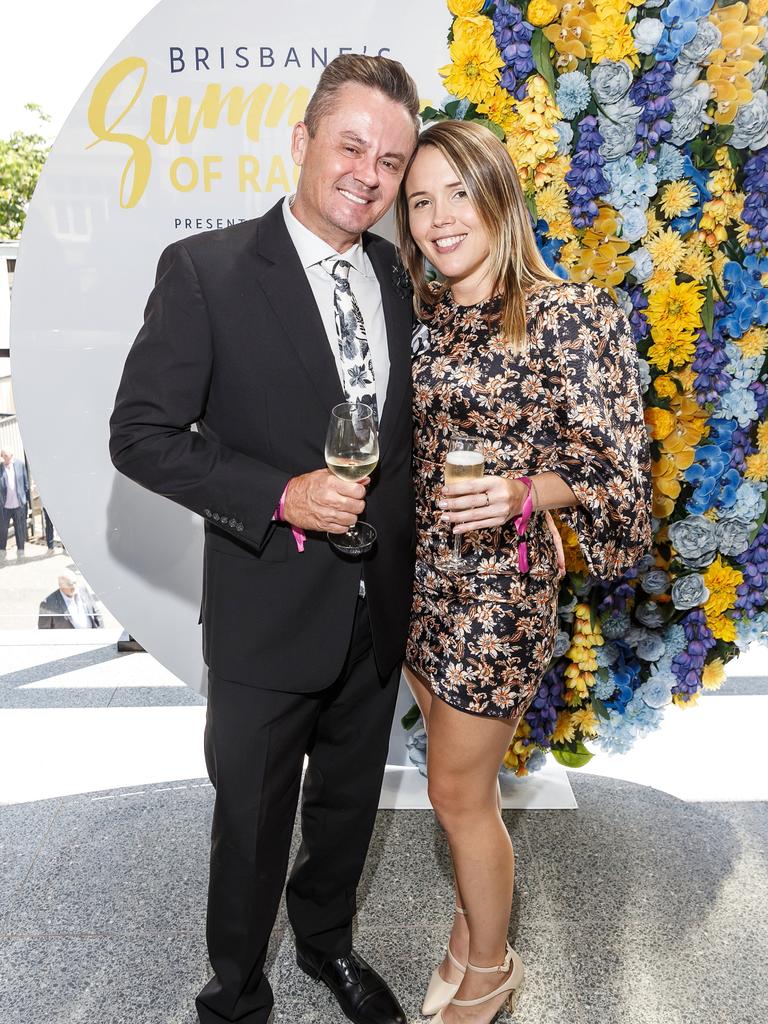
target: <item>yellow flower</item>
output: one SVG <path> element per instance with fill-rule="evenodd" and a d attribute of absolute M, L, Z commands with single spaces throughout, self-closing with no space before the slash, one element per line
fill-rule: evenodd
<path fill-rule="evenodd" d="M 645 235 L 642 236 L 642 240 L 645 244 L 647 239 L 653 238 L 663 228 L 663 224 L 659 219 L 654 209 L 650 207 L 646 212 L 646 222 L 647 226 Z"/>
<path fill-rule="evenodd" d="M 679 271 L 691 277 L 697 282 L 703 282 L 711 271 L 712 260 L 709 248 L 703 246 L 698 239 L 692 236 L 685 248 L 685 255 L 679 267 Z"/>
<path fill-rule="evenodd" d="M 736 339 L 736 341 L 746 359 L 762 355 L 768 350 L 768 329 L 762 327 L 756 326 L 748 329 L 741 338 Z"/>
<path fill-rule="evenodd" d="M 717 658 L 705 664 L 702 674 L 702 684 L 704 689 L 710 691 L 719 689 L 722 685 L 726 678 L 725 668 L 721 659 Z"/>
<path fill-rule="evenodd" d="M 589 696 L 589 689 L 595 685 L 595 673 L 598 667 L 593 648 L 604 644 L 599 624 L 591 625 L 589 605 L 577 604 L 574 610 L 574 625 L 571 645 L 566 655 L 571 662 L 565 670 L 565 688 L 564 699 L 566 704 L 570 706 L 578 705 Z"/>
<path fill-rule="evenodd" d="M 514 116 L 515 99 L 505 88 L 497 87 L 482 103 L 478 104 L 478 112 L 484 115 L 491 121 L 501 127 L 506 134 Z"/>
<path fill-rule="evenodd" d="M 548 0 L 531 0 L 527 8 L 526 19 L 531 25 L 542 27 L 549 24 L 556 19 L 559 13 L 558 6 Z"/>
<path fill-rule="evenodd" d="M 723 562 L 719 555 L 707 569 L 703 578 L 710 595 L 704 607 L 707 623 L 715 637 L 727 641 L 732 641 L 735 637 L 735 624 L 732 618 L 725 615 L 735 604 L 738 585 L 744 581 L 742 572 Z"/>
<path fill-rule="evenodd" d="M 768 453 L 762 451 L 756 454 L 746 456 L 746 470 L 745 475 L 748 479 L 758 481 L 768 480 Z"/>
<path fill-rule="evenodd" d="M 646 243 L 646 248 L 651 257 L 655 269 L 672 273 L 677 271 L 685 255 L 685 247 L 681 237 L 678 232 L 670 227 L 659 232 L 655 238 Z"/>
<path fill-rule="evenodd" d="M 461 99 L 467 99 L 475 103 L 482 103 L 493 93 L 499 82 L 499 74 L 503 63 L 493 38 L 485 40 L 479 38 L 468 40 L 454 39 L 450 47 L 451 64 L 447 65 L 440 69 L 440 74 L 444 77 L 446 90 Z"/>
<path fill-rule="evenodd" d="M 691 362 L 694 354 L 695 340 L 694 331 L 701 326 L 700 312 L 704 302 L 703 289 L 695 282 L 678 283 L 672 281 L 661 285 L 649 295 L 646 317 L 652 328 L 653 342 L 648 353 L 649 362 L 665 372 L 670 365 L 677 366 Z"/>
<path fill-rule="evenodd" d="M 462 17 L 470 17 L 479 13 L 484 5 L 485 0 L 447 0 L 447 5 L 449 9 L 455 16 Z"/>
<path fill-rule="evenodd" d="M 578 262 L 581 251 L 581 247 L 578 240 L 574 239 L 569 241 L 561 248 L 559 260 L 562 265 L 569 269 Z"/>
<path fill-rule="evenodd" d="M 765 452 L 768 451 L 768 420 L 767 420 L 759 424 L 757 431 L 757 440 L 758 446 L 761 452 Z"/>
<path fill-rule="evenodd" d="M 506 136 L 506 144 L 525 189 L 530 187 L 530 182 L 543 162 L 555 156 L 559 136 L 554 126 L 562 116 L 550 93 L 547 83 L 541 76 L 533 75 L 527 81 L 527 96 L 522 100 L 516 101 Z"/>
<path fill-rule="evenodd" d="M 559 182 L 552 182 L 536 192 L 536 205 L 539 216 L 548 223 L 550 237 L 563 238 L 558 229 L 567 226 L 569 230 L 565 238 L 574 238 L 575 236 L 570 217 L 566 184 Z"/>
<path fill-rule="evenodd" d="M 524 742 L 531 736 L 531 727 L 525 718 L 521 718 L 511 743 L 504 758 L 504 763 L 507 768 L 515 772 L 515 774 L 522 777 L 528 774 L 526 763 L 535 746 Z"/>
<path fill-rule="evenodd" d="M 662 453 L 659 458 L 652 461 L 652 512 L 655 517 L 661 519 L 667 518 L 671 514 L 675 507 L 676 500 L 679 496 L 681 488 L 680 479 L 682 471 L 676 464 L 675 460 L 666 453 Z"/>
<path fill-rule="evenodd" d="M 555 743 L 569 743 L 575 738 L 575 726 L 570 712 L 563 710 L 558 715 L 555 727 L 551 736 L 551 741 Z"/>
<path fill-rule="evenodd" d="M 729 258 L 725 253 L 718 249 L 713 253 L 712 262 L 712 273 L 715 276 L 722 289 L 723 283 L 723 274 L 725 266 Z"/>
<path fill-rule="evenodd" d="M 699 697 L 699 692 L 697 691 L 692 694 L 682 693 L 674 694 L 672 699 L 674 704 L 682 709 L 690 708 L 695 706 Z"/>
<path fill-rule="evenodd" d="M 472 17 L 458 17 L 453 24 L 453 40 L 468 45 L 487 43 L 491 43 L 495 46 L 495 40 L 493 36 L 493 22 L 485 16 L 476 16 Z"/>
<path fill-rule="evenodd" d="M 591 39 L 591 58 L 594 65 L 603 59 L 618 61 L 626 60 L 631 66 L 639 67 L 639 61 L 630 26 L 623 15 L 615 10 L 613 5 L 604 5 L 599 16 L 595 14 L 590 17 Z"/>
<path fill-rule="evenodd" d="M 675 383 L 675 379 L 674 375 L 659 375 L 652 384 L 658 396 L 662 398 L 670 399 L 678 395 L 679 391 Z"/>
<path fill-rule="evenodd" d="M 599 730 L 599 725 L 597 717 L 590 705 L 578 710 L 571 712 L 571 722 L 580 730 L 582 734 L 593 737 L 597 735 Z"/>
<path fill-rule="evenodd" d="M 553 512 L 553 519 L 563 542 L 566 570 L 570 572 L 587 573 L 588 569 L 580 548 L 577 535 L 557 514 Z"/>
<path fill-rule="evenodd" d="M 661 195 L 660 206 L 666 218 L 673 218 L 679 216 L 692 207 L 696 198 L 696 193 L 692 184 L 686 180 L 672 181 L 663 188 Z"/>
<path fill-rule="evenodd" d="M 556 52 L 554 62 L 559 73 L 575 70 L 579 60 L 584 60 L 587 56 L 587 47 L 591 37 L 590 16 L 594 17 L 589 0 L 582 2 L 563 6 L 559 23 L 547 25 L 541 32 L 554 47 Z"/>
<path fill-rule="evenodd" d="M 661 407 L 650 406 L 645 409 L 645 421 L 651 428 L 651 437 L 656 440 L 661 440 L 671 434 L 675 426 L 675 417 L 673 413 Z"/>

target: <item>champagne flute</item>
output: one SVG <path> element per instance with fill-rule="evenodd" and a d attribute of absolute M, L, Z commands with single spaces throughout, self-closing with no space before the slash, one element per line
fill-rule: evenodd
<path fill-rule="evenodd" d="M 326 464 L 330 472 L 340 479 L 351 481 L 358 481 L 370 475 L 376 467 L 379 457 L 378 433 L 374 411 L 371 406 L 360 402 L 346 402 L 335 406 L 332 410 L 326 438 L 325 449 Z M 334 548 L 346 554 L 359 555 L 370 550 L 377 537 L 375 529 L 368 523 L 359 521 L 343 534 L 327 534 L 329 541 Z"/>
<path fill-rule="evenodd" d="M 455 435 L 450 440 L 444 467 L 444 481 L 446 485 L 457 483 L 471 479 L 481 479 L 484 474 L 484 466 L 483 443 L 481 439 Z M 477 558 L 463 558 L 461 554 L 461 535 L 454 533 L 452 552 L 435 560 L 435 566 L 444 571 L 460 574 L 470 573 L 475 570 Z"/>

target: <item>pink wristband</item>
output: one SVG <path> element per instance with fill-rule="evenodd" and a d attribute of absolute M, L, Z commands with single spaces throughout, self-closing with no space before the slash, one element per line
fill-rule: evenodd
<path fill-rule="evenodd" d="M 286 485 L 279 500 L 278 505 L 272 517 L 277 521 L 285 522 L 284 510 L 287 491 L 290 481 Z M 306 538 L 304 531 L 298 527 L 291 526 L 293 537 L 299 552 L 303 552 Z"/>
<path fill-rule="evenodd" d="M 527 543 L 524 538 L 533 510 L 533 502 L 531 494 L 532 480 L 524 475 L 517 478 L 524 483 L 527 489 L 527 493 L 522 505 L 521 514 L 514 519 L 515 528 L 519 539 L 518 546 L 518 568 L 521 573 L 528 573 L 529 567 L 527 549 Z"/>

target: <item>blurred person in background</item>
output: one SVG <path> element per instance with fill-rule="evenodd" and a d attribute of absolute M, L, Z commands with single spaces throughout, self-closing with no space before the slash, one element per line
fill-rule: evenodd
<path fill-rule="evenodd" d="M 1 462 L 0 471 L 0 561 L 6 557 L 6 552 L 9 524 L 13 521 L 18 557 L 23 557 L 26 537 L 26 516 L 29 497 L 29 483 L 25 465 L 23 461 L 15 457 L 11 451 L 4 449 L 0 451 Z"/>
<path fill-rule="evenodd" d="M 40 606 L 38 624 L 39 629 L 77 629 L 100 628 L 104 625 L 94 596 L 86 587 L 81 587 L 73 574 L 66 572 L 58 576 L 58 589 L 47 596 Z"/>

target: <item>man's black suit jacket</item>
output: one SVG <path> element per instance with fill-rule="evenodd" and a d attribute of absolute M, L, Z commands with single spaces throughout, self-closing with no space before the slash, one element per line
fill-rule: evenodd
<path fill-rule="evenodd" d="M 62 628 L 71 629 L 75 628 L 62 592 L 58 589 L 46 597 L 40 606 L 38 624 L 38 628 L 43 629 L 51 628 L 55 629 Z M 81 590 L 80 599 L 85 613 L 89 616 L 90 628 L 101 628 L 103 624 L 101 617 L 94 604 L 91 596 Z"/>
<path fill-rule="evenodd" d="M 324 444 L 331 408 L 344 400 L 336 366 L 314 297 L 289 235 L 280 202 L 261 218 L 222 230 L 203 233 L 170 245 L 162 254 L 141 329 L 127 358 L 111 421 L 110 453 L 115 467 L 136 482 L 185 506 L 206 519 L 202 610 L 204 660 L 217 676 L 269 689 L 309 692 L 329 686 L 341 671 L 348 646 L 362 568 L 365 581 L 377 666 L 386 675 L 402 660 L 410 608 L 414 539 L 411 457 L 410 299 L 393 282 L 394 248 L 388 241 L 366 232 L 362 242 L 380 283 L 391 367 L 380 427 L 380 462 L 369 489 L 365 517 L 378 530 L 378 546 L 361 561 L 336 554 L 323 533 L 309 533 L 303 553 L 297 550 L 289 526 L 271 521 L 275 507 L 289 478 L 324 467 Z"/>

